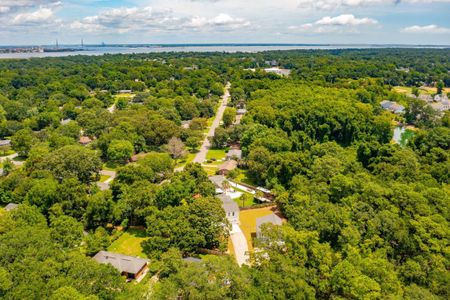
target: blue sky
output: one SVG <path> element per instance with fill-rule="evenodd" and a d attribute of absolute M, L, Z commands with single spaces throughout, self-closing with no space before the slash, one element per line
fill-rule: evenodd
<path fill-rule="evenodd" d="M 74 44 L 84 39 L 85 43 L 273 43 L 363 43 L 382 44 L 387 43 L 410 44 L 450 44 L 450 0 L 0 0 L 0 45 L 52 44 L 57 38 L 61 43 Z"/>

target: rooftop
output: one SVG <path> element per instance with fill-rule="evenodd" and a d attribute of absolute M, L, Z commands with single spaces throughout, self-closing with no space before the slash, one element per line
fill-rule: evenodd
<path fill-rule="evenodd" d="M 114 267 L 121 272 L 132 274 L 137 274 L 148 262 L 147 260 L 137 257 L 120 254 L 104 251 L 99 251 L 93 258 L 99 263 L 106 264 L 110 264 Z"/>
<path fill-rule="evenodd" d="M 0 146 L 9 146 L 11 144 L 11 140 L 0 140 Z"/>
<path fill-rule="evenodd" d="M 10 204 L 6 205 L 4 209 L 6 210 L 4 211 L 10 211 L 15 209 L 18 208 L 19 205 L 14 203 L 8 203 Z"/>
<path fill-rule="evenodd" d="M 223 164 L 219 166 L 219 170 L 226 170 L 230 171 L 234 170 L 237 166 L 237 161 L 233 160 L 229 160 L 223 163 Z"/>
<path fill-rule="evenodd" d="M 260 231 L 260 226 L 267 223 L 270 223 L 274 225 L 282 225 L 282 219 L 273 213 L 272 214 L 256 219 L 256 224 L 257 232 Z"/>

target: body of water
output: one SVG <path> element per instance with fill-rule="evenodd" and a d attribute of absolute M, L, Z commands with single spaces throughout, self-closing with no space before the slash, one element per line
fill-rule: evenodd
<path fill-rule="evenodd" d="M 175 52 L 224 52 L 228 53 L 245 52 L 250 53 L 266 51 L 283 50 L 303 50 L 320 49 L 324 50 L 337 49 L 358 49 L 381 48 L 445 48 L 448 46 L 423 46 L 389 45 L 326 45 L 284 44 L 226 44 L 222 45 L 218 44 L 194 44 L 190 45 L 117 45 L 95 46 L 86 46 L 78 51 L 45 52 L 41 53 L 0 53 L 0 59 L 22 59 L 48 57 L 60 57 L 78 55 L 88 55 L 119 54 L 150 53 Z M 77 47 L 67 45 L 66 48 L 75 48 Z M 44 46 L 44 48 L 52 48 L 52 46 Z M 26 48 L 24 47 L 16 47 L 19 48 Z"/>

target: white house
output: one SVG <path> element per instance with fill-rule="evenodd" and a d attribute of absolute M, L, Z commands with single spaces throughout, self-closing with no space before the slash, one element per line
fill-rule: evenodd
<path fill-rule="evenodd" d="M 225 211 L 227 220 L 232 224 L 239 224 L 239 207 L 236 202 L 233 201 L 228 195 L 224 194 L 217 195 L 217 196 L 222 202 L 222 207 Z"/>

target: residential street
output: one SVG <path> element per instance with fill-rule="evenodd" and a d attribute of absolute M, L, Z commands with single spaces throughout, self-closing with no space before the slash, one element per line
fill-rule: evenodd
<path fill-rule="evenodd" d="M 230 96 L 229 90 L 230 88 L 230 83 L 228 83 L 226 87 L 225 93 L 223 97 L 222 98 L 222 102 L 220 106 L 217 111 L 216 116 L 207 134 L 199 151 L 196 155 L 193 161 L 195 163 L 202 163 L 206 160 L 206 156 L 211 144 L 210 143 L 209 138 L 214 136 L 214 135 L 216 128 L 220 126 L 225 109 L 227 106 L 228 100 Z"/>

